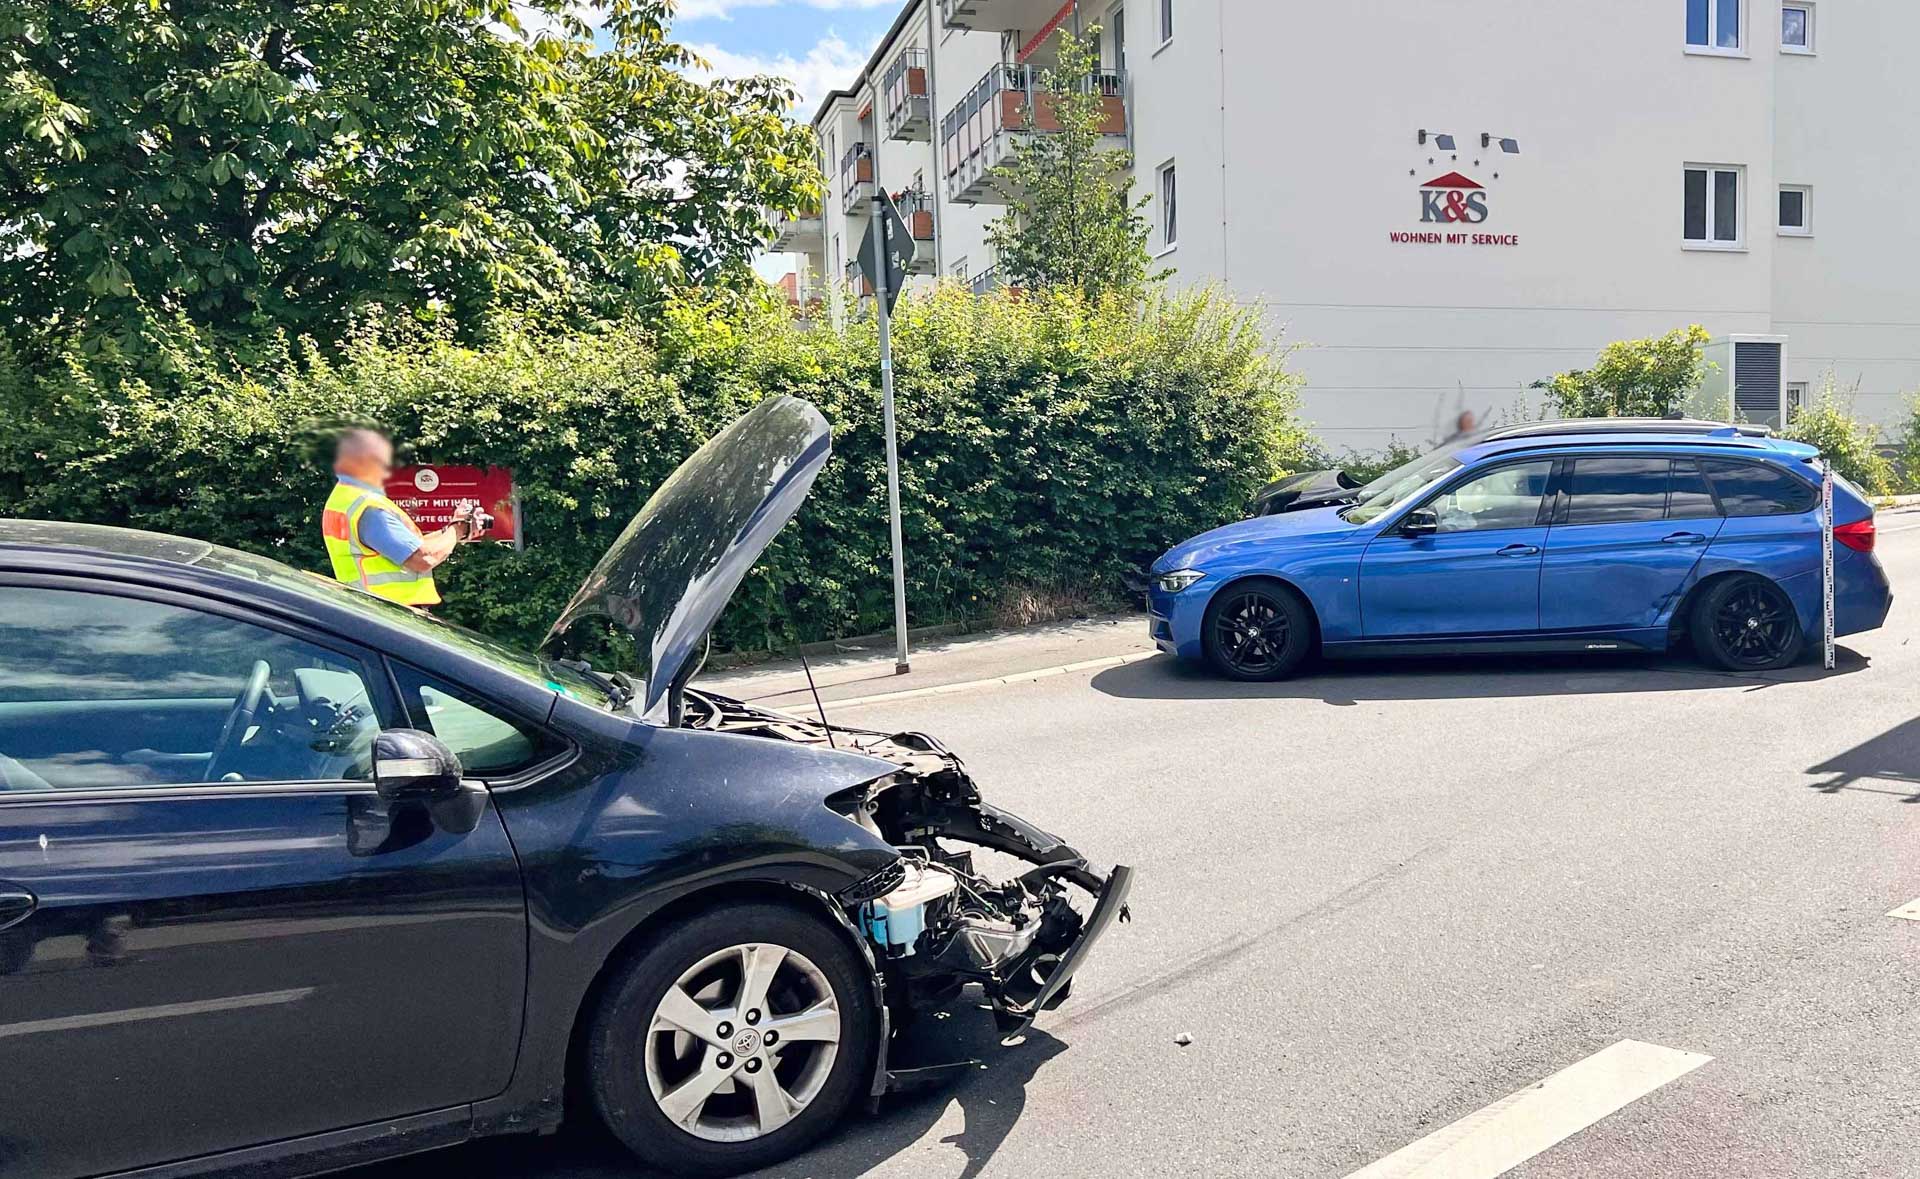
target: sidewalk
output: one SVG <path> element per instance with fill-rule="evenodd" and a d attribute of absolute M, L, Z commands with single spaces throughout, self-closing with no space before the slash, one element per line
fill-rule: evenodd
<path fill-rule="evenodd" d="M 987 681 L 1029 678 L 1116 665 L 1124 660 L 1149 658 L 1156 650 L 1148 637 L 1144 613 L 1129 613 L 1010 631 L 988 632 L 935 639 L 910 650 L 911 673 L 896 676 L 891 638 L 810 660 L 822 701 L 842 704 L 901 693 L 927 694 L 967 689 Z M 802 666 L 796 659 L 701 675 L 694 686 L 783 711 L 812 712 L 813 702 Z"/>

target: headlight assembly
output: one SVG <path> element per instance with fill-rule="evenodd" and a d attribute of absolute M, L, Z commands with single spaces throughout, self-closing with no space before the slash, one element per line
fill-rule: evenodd
<path fill-rule="evenodd" d="M 1199 570 L 1184 569 L 1154 576 L 1152 580 L 1154 586 L 1164 592 L 1177 593 L 1200 581 L 1206 575 Z"/>

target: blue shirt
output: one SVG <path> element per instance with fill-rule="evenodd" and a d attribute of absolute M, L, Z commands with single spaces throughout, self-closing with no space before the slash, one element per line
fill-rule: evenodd
<path fill-rule="evenodd" d="M 358 517 L 358 539 L 362 544 L 395 564 L 402 564 L 421 548 L 421 540 L 400 516 L 393 511 L 382 507 L 368 507 Z M 384 492 L 362 481 L 339 474 L 338 481 L 352 487 L 384 496 Z"/>

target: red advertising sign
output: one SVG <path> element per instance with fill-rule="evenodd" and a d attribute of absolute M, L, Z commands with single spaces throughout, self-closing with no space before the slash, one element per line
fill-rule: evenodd
<path fill-rule="evenodd" d="M 449 465 L 418 465 L 395 468 L 384 484 L 387 497 L 404 510 L 423 531 L 430 532 L 450 524 L 457 509 L 467 503 L 477 503 L 495 519 L 485 539 L 522 544 L 518 523 L 518 502 L 510 469 Z"/>

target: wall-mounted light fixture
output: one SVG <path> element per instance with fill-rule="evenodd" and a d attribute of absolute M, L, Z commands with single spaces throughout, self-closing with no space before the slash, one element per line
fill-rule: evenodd
<path fill-rule="evenodd" d="M 1456 150 L 1455 137 L 1450 134 L 1420 129 L 1417 136 L 1417 141 L 1421 146 L 1425 146 L 1431 138 L 1438 150 L 1450 152 Z"/>
<path fill-rule="evenodd" d="M 1502 152 L 1508 154 L 1519 154 L 1520 150 L 1517 140 L 1512 138 L 1496 138 L 1489 133 L 1483 132 L 1481 136 L 1482 149 L 1488 148 L 1497 142 Z"/>

